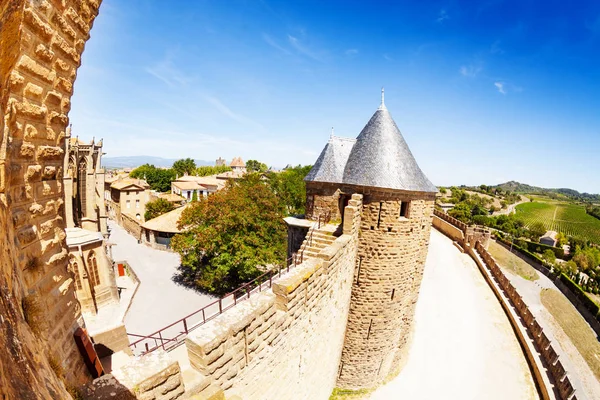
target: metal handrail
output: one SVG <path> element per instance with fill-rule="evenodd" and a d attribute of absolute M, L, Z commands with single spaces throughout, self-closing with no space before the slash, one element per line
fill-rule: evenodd
<path fill-rule="evenodd" d="M 272 288 L 273 278 L 281 277 L 283 271 L 289 274 L 290 269 L 304 262 L 304 248 L 298 253 L 294 254 L 286 260 L 286 267 L 278 267 L 277 271 L 270 270 L 249 282 L 244 284 L 213 302 L 174 322 L 148 335 L 143 335 L 128 333 L 128 335 L 139 339 L 129 345 L 134 348 L 144 343 L 144 350 L 142 354 L 148 353 L 160 348 L 164 350 L 169 350 L 183 343 L 183 339 L 193 330 L 233 307 L 239 302 L 249 298 L 253 292 L 261 292 L 265 289 Z M 321 222 L 325 225 L 330 221 L 330 213 L 326 213 L 325 215 L 319 216 L 317 224 L 313 224 L 307 236 L 307 245 L 311 247 L 315 229 L 321 229 Z M 166 330 L 175 326 L 182 323 L 180 330 L 172 337 L 167 337 L 163 336 Z M 188 322 L 190 318 L 201 313 L 202 317 L 200 321 L 190 326 Z M 218 306 L 218 310 L 210 314 L 209 310 Z M 154 341 L 154 346 L 149 346 L 152 340 Z"/>
<path fill-rule="evenodd" d="M 286 267 L 280 267 L 276 270 L 270 270 L 251 281 L 242 285 L 213 302 L 174 322 L 148 335 L 143 335 L 128 333 L 128 335 L 139 339 L 129 345 L 135 349 L 144 342 L 144 349 L 141 354 L 149 353 L 161 347 L 164 350 L 169 350 L 179 345 L 189 332 L 211 320 L 234 306 L 239 302 L 249 298 L 252 293 L 261 292 L 265 289 L 272 288 L 273 278 L 280 277 L 284 271 L 287 272 L 292 268 L 298 265 L 296 253 L 286 260 Z M 181 323 L 183 330 L 179 330 L 173 337 L 164 337 L 163 332 Z M 190 318 L 201 313 L 202 317 L 201 321 L 190 326 L 188 322 Z M 210 313 L 209 309 L 217 307 L 218 304 L 218 311 Z M 150 346 L 151 341 L 154 341 L 154 346 Z M 301 253 L 301 259 L 303 259 L 303 250 Z"/>

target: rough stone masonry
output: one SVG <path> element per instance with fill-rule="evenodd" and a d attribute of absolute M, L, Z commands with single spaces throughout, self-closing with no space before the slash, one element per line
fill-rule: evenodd
<path fill-rule="evenodd" d="M 87 382 L 90 378 L 73 339 L 73 331 L 82 324 L 80 308 L 73 291 L 72 278 L 67 269 L 67 250 L 65 244 L 64 206 L 62 181 L 65 133 L 74 81 L 84 47 L 101 0 L 5 0 L 0 3 L 0 231 L 3 237 L 0 246 L 0 393 L 8 398 L 69 398 L 62 381 L 72 386 Z"/>

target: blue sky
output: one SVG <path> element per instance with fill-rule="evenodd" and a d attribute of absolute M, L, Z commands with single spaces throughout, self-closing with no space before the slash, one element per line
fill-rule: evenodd
<path fill-rule="evenodd" d="M 202 1 L 130 1 L 104 0 L 85 50 L 77 78 L 70 117 L 74 136 L 104 138 L 106 156 L 146 155 L 214 160 L 218 157 L 258 159 L 274 166 L 313 163 L 328 139 L 332 126 L 338 136 L 356 137 L 380 103 L 380 87 L 385 86 L 387 105 L 425 174 L 437 185 L 496 183 L 513 180 L 546 187 L 570 187 L 581 191 L 600 192 L 600 1 L 452 1 L 426 2 L 226 0 Z"/>

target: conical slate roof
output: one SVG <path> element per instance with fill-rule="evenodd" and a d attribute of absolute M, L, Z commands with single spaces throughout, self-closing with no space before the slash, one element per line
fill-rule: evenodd
<path fill-rule="evenodd" d="M 429 192 L 437 192 L 436 188 L 422 172 L 392 117 L 382 101 L 381 105 L 358 136 L 349 156 L 344 170 L 342 182 L 348 184 L 412 191 Z"/>
<path fill-rule="evenodd" d="M 332 135 L 311 170 L 307 175 L 304 180 L 318 182 L 342 183 L 343 173 L 349 155 L 356 140 L 355 139 L 341 138 Z"/>

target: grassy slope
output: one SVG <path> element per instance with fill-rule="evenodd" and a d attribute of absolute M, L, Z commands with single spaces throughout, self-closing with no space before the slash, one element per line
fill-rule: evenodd
<path fill-rule="evenodd" d="M 528 226 L 536 222 L 540 222 L 544 225 L 546 229 L 565 233 L 566 235 L 571 236 L 600 243 L 600 221 L 586 213 L 584 207 L 577 205 L 538 197 L 535 202 L 523 203 L 517 207 L 517 216 L 522 218 Z"/>
<path fill-rule="evenodd" d="M 564 296 L 555 290 L 549 289 L 543 289 L 541 293 L 541 301 L 544 306 L 555 319 L 563 330 L 571 340 L 586 362 L 596 377 L 600 380 L 600 343 L 593 332 L 579 313 Z"/>
<path fill-rule="evenodd" d="M 539 279 L 538 272 L 530 265 L 516 255 L 511 253 L 505 248 L 493 241 L 490 241 L 489 248 L 488 250 L 501 267 L 528 280 L 533 281 Z"/>

